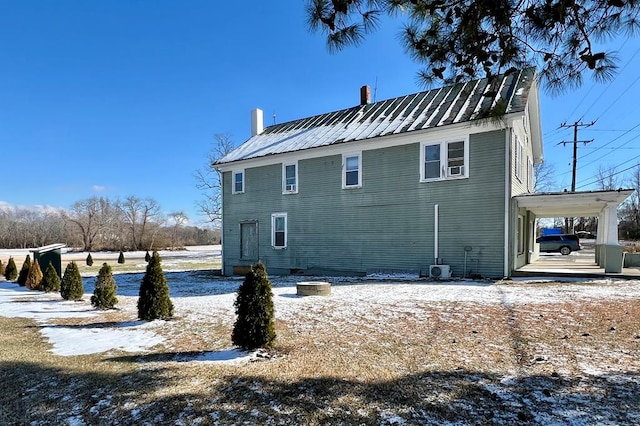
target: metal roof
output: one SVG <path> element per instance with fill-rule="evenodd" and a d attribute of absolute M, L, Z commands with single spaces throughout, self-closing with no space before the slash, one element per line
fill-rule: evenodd
<path fill-rule="evenodd" d="M 37 248 L 31 249 L 28 251 L 35 253 L 43 253 L 56 250 L 59 250 L 66 247 L 66 244 L 62 243 L 58 243 L 56 244 L 52 244 L 45 246 L 44 246 Z"/>
<path fill-rule="evenodd" d="M 535 68 L 529 68 L 508 74 L 472 81 L 336 111 L 267 127 L 261 134 L 252 137 L 239 147 L 218 161 L 217 164 L 221 164 L 348 142 L 357 141 L 462 123 L 482 118 L 484 113 L 501 103 L 506 106 L 505 114 L 524 112 L 535 75 Z"/>

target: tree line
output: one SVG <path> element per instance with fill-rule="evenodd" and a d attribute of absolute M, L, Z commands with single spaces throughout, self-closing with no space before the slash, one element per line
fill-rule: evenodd
<path fill-rule="evenodd" d="M 194 245 L 220 244 L 220 230 L 196 227 L 188 224 L 189 218 L 181 211 L 162 214 L 160 206 L 154 199 L 129 196 L 123 199 L 110 199 L 106 197 L 93 197 L 75 202 L 69 209 L 58 209 L 8 208 L 0 209 L 0 248 L 10 249 L 39 247 L 55 243 L 61 243 L 87 251 L 108 250 L 143 250 L 172 248 Z"/>

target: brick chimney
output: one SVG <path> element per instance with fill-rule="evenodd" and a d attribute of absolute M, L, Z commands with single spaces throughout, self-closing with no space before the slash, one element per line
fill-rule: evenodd
<path fill-rule="evenodd" d="M 367 85 L 360 87 L 360 105 L 365 105 L 370 103 L 370 89 L 368 85 Z"/>
<path fill-rule="evenodd" d="M 261 134 L 264 130 L 263 115 L 263 110 L 257 108 L 251 111 L 251 137 Z"/>

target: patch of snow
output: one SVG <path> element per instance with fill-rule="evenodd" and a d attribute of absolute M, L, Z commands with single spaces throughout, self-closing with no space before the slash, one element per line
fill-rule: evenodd
<path fill-rule="evenodd" d="M 636 280 L 599 279 L 574 281 L 563 277 L 561 284 L 549 279 L 536 278 L 494 282 L 467 280 L 431 281 L 409 274 L 376 274 L 364 278 L 344 277 L 272 277 L 276 318 L 284 320 L 303 317 L 309 321 L 296 321 L 300 327 L 312 329 L 320 317 L 330 321 L 333 317 L 346 326 L 360 323 L 362 318 L 375 320 L 381 314 L 391 317 L 412 314 L 418 322 L 432 320 L 421 306 L 452 302 L 468 304 L 514 306 L 526 304 L 555 304 L 579 300 L 640 298 L 640 282 Z M 84 279 L 86 292 L 83 302 L 62 301 L 59 294 L 31 291 L 10 282 L 0 282 L 0 316 L 33 318 L 40 323 L 42 333 L 50 342 L 54 353 L 65 356 L 119 350 L 127 352 L 143 352 L 166 342 L 153 331 L 171 326 L 171 322 L 159 321 L 144 322 L 134 319 L 113 324 L 73 326 L 56 325 L 53 320 L 64 318 L 96 318 L 96 324 L 103 313 L 94 309 L 89 302 L 95 277 Z M 234 318 L 234 300 L 242 278 L 217 277 L 196 272 L 165 273 L 176 314 L 194 324 L 211 319 L 232 322 Z M 116 275 L 115 279 L 118 286 L 119 309 L 135 317 L 137 297 L 143 273 Z M 222 351 L 206 352 L 189 359 L 196 362 L 227 363 L 241 363 L 255 360 L 256 354 L 230 349 Z M 329 282 L 332 286 L 332 295 L 328 297 L 297 297 L 296 283 L 308 280 Z M 441 312 L 442 317 L 456 312 Z"/>

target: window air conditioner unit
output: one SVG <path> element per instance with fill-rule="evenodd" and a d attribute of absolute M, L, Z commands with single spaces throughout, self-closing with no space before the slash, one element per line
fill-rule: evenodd
<path fill-rule="evenodd" d="M 294 192 L 296 190 L 296 186 L 291 184 L 287 184 L 285 187 L 285 190 L 289 192 Z"/>
<path fill-rule="evenodd" d="M 449 278 L 451 277 L 450 265 L 431 265 L 429 268 L 429 274 L 430 278 L 436 278 L 440 279 Z"/>
<path fill-rule="evenodd" d="M 464 166 L 455 166 L 453 167 L 449 167 L 448 170 L 448 176 L 462 176 L 464 173 Z"/>

